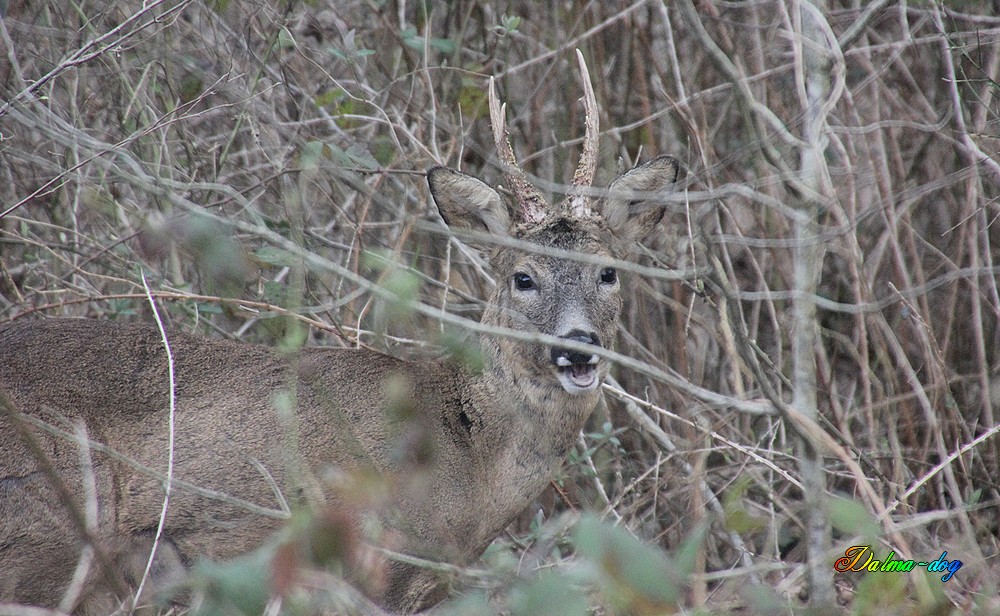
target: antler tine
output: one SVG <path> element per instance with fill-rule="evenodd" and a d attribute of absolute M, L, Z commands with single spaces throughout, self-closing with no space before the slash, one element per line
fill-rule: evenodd
<path fill-rule="evenodd" d="M 539 192 L 527 179 L 524 173 L 517 164 L 506 127 L 505 116 L 506 105 L 501 105 L 497 97 L 495 87 L 495 79 L 491 77 L 489 83 L 488 101 L 493 134 L 499 158 L 503 167 L 504 176 L 520 207 L 526 222 L 538 222 L 545 218 L 546 202 Z"/>
<path fill-rule="evenodd" d="M 574 188 L 589 188 L 592 184 L 595 177 L 599 127 L 599 118 L 596 100 L 588 68 L 581 51 L 577 49 L 577 56 L 584 87 L 585 123 L 585 135 L 581 157 L 579 165 L 574 174 L 573 183 Z M 578 190 L 573 190 L 568 201 L 568 206 L 573 215 L 584 216 L 591 213 L 588 199 Z"/>

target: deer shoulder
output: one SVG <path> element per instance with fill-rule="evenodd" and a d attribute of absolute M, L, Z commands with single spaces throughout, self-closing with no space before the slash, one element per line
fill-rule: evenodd
<path fill-rule="evenodd" d="M 483 311 L 482 370 L 472 370 L 452 362 L 408 361 L 358 349 L 307 349 L 291 354 L 257 346 L 171 333 L 168 337 L 175 361 L 175 413 L 171 424 L 168 367 L 162 338 L 154 326 L 82 320 L 41 320 L 0 326 L 0 426 L 6 445 L 0 453 L 0 600 L 57 606 L 89 545 L 121 568 L 111 572 L 92 566 L 90 582 L 68 607 L 81 613 L 136 585 L 160 521 L 168 465 L 174 482 L 155 560 L 160 582 L 179 579 L 186 567 L 202 558 L 232 558 L 257 548 L 279 529 L 287 509 L 303 502 L 315 507 L 343 507 L 344 498 L 326 490 L 331 473 L 365 469 L 389 478 L 396 490 L 368 517 L 382 531 L 371 539 L 407 555 L 462 564 L 472 562 L 553 477 L 599 400 L 609 365 L 601 350 L 613 349 L 622 308 L 620 274 L 613 265 L 659 222 L 665 208 L 659 197 L 673 185 L 679 168 L 674 158 L 660 157 L 627 172 L 603 191 L 594 191 L 598 128 L 596 101 L 581 57 L 586 109 L 585 144 L 565 200 L 550 205 L 517 166 L 493 83 L 489 93 L 493 132 L 510 199 L 477 178 L 446 167 L 433 167 L 427 174 L 430 193 L 444 221 L 485 253 L 498 282 Z M 387 609 L 407 613 L 436 603 L 447 591 L 432 571 L 391 559 L 384 566 L 382 581 L 366 591 Z M 96 498 L 96 510 L 86 522 L 82 513 Z"/>

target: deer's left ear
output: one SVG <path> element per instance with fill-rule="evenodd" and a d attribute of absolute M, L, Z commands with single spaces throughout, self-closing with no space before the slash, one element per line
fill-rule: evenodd
<path fill-rule="evenodd" d="M 608 190 L 608 196 L 602 204 L 601 213 L 611 229 L 619 239 L 629 243 L 643 239 L 662 218 L 666 209 L 666 204 L 656 198 L 662 194 L 673 190 L 679 171 L 679 162 L 671 156 L 660 156 L 644 164 L 634 168 L 612 182 Z"/>

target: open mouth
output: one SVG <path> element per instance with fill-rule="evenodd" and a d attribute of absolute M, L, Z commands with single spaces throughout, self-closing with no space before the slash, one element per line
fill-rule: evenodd
<path fill-rule="evenodd" d="M 592 354 L 589 358 L 582 354 L 576 353 L 569 353 L 557 357 L 556 361 L 558 378 L 564 389 L 570 393 L 581 393 L 595 389 L 598 383 L 597 368 L 599 357 Z M 571 361 L 575 359 L 583 359 L 586 361 Z"/>
<path fill-rule="evenodd" d="M 599 386 L 598 367 L 601 357 L 588 351 L 573 350 L 561 347 L 551 347 L 550 358 L 556 369 L 559 382 L 569 394 L 581 394 L 595 389 Z M 588 333 L 581 330 L 574 330 L 561 338 L 569 341 L 583 343 L 598 348 L 602 348 L 599 336 L 595 333 Z"/>

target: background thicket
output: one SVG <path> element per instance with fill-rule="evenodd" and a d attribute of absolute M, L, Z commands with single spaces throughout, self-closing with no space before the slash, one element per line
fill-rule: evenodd
<path fill-rule="evenodd" d="M 494 281 L 473 253 L 443 233 L 422 174 L 443 163 L 500 184 L 485 102 L 487 79 L 496 76 L 522 166 L 557 199 L 578 160 L 584 118 L 574 49 L 581 49 L 590 66 L 601 113 L 599 185 L 641 159 L 672 153 L 686 168 L 669 215 L 638 261 L 663 275 L 630 274 L 618 349 L 636 363 L 615 369 L 616 384 L 558 480 L 475 568 L 456 575 L 456 613 L 489 609 L 517 613 L 785 612 L 830 601 L 858 613 L 997 613 L 1000 390 L 998 256 L 1000 19 L 989 2 L 799 1 L 692 2 L 272 0 L 2 0 L 0 14 L 0 320 L 60 315 L 148 319 L 142 274 L 175 327 L 278 345 L 291 317 L 311 325 L 309 344 L 367 345 L 405 356 L 436 356 L 464 345 L 432 315 L 437 309 L 475 320 Z M 850 545 L 928 562 L 944 551 L 965 564 L 946 584 L 936 574 L 834 573 L 833 564 Z M 272 607 L 314 604 L 351 591 L 321 576 L 280 600 L 268 596 L 265 574 L 261 598 Z M 265 564 L 239 563 L 234 575 L 260 573 Z M 380 299 L 372 285 L 395 291 L 399 301 Z M 399 303 L 420 302 L 433 310 L 400 310 Z"/>

